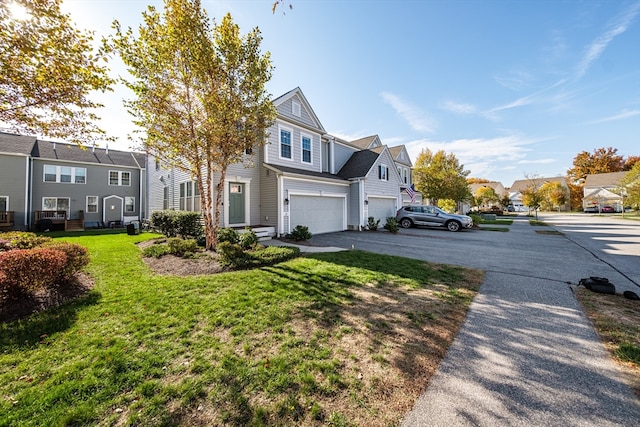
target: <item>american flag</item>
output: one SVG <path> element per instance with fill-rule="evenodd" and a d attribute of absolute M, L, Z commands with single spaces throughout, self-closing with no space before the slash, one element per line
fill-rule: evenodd
<path fill-rule="evenodd" d="M 406 188 L 405 190 L 407 194 L 411 197 L 411 203 L 414 203 L 416 198 L 416 193 L 415 189 L 414 184 L 411 184 L 411 186 Z"/>

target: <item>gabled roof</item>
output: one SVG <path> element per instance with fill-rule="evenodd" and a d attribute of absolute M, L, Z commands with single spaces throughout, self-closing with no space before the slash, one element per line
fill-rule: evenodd
<path fill-rule="evenodd" d="M 412 163 L 405 146 L 400 144 L 399 146 L 389 147 L 389 151 L 395 162 L 400 163 L 407 166 L 412 167 Z"/>
<path fill-rule="evenodd" d="M 35 137 L 10 134 L 0 133 L 0 152 L 13 153 L 28 155 L 34 158 L 86 163 L 110 165 L 139 168 L 145 168 L 145 154 L 125 151 L 88 147 L 81 147 L 75 144 L 39 140 Z"/>
<path fill-rule="evenodd" d="M 298 86 L 290 91 L 276 98 L 272 101 L 275 107 L 280 106 L 292 98 L 296 98 L 309 115 L 319 131 L 326 133 L 324 128 L 302 91 Z M 301 120 L 297 120 L 294 116 L 287 116 L 287 120 L 294 120 L 300 124 L 305 125 Z"/>
<path fill-rule="evenodd" d="M 31 155 L 36 139 L 34 136 L 26 136 L 0 132 L 0 153 L 25 155 L 27 156 Z"/>
<path fill-rule="evenodd" d="M 493 189 L 496 193 L 498 196 L 502 196 L 505 192 L 505 190 L 501 182 L 497 182 L 493 181 L 492 182 L 478 183 L 469 184 L 468 186 L 472 194 L 476 194 L 475 193 L 479 188 L 484 187 L 489 187 Z"/>
<path fill-rule="evenodd" d="M 586 176 L 584 187 L 617 187 L 627 172 L 612 172 L 610 173 L 590 174 Z"/>
<path fill-rule="evenodd" d="M 383 145 L 374 148 L 363 150 L 353 153 L 337 174 L 344 179 L 364 178 L 370 171 L 381 156 L 383 156 L 385 151 L 390 154 L 387 155 L 392 159 L 387 146 Z M 396 171 L 395 167 L 391 167 L 390 170 Z"/>
<path fill-rule="evenodd" d="M 352 141 L 350 141 L 350 144 L 359 148 L 363 149 L 367 149 L 382 146 L 378 135 L 372 135 Z"/>
<path fill-rule="evenodd" d="M 537 185 L 539 187 L 546 183 L 551 182 L 559 182 L 566 186 L 566 177 L 549 177 L 547 178 L 537 178 L 521 180 L 516 180 L 513 184 L 509 189 L 512 192 L 521 192 L 527 189 L 531 186 L 532 182 L 535 182 Z"/>

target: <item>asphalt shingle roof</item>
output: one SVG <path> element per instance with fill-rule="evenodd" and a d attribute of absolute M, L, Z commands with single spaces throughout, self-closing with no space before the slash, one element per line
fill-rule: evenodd
<path fill-rule="evenodd" d="M 365 177 L 377 160 L 380 154 L 380 151 L 385 148 L 382 146 L 377 149 L 363 150 L 352 154 L 348 161 L 343 166 L 337 174 L 344 179 L 349 179 Z"/>

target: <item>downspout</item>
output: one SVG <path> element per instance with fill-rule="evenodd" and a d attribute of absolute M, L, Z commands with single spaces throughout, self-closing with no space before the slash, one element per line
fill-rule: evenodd
<path fill-rule="evenodd" d="M 30 159 L 30 156 L 25 156 L 25 185 L 24 192 L 25 190 L 24 213 L 24 226 L 30 229 L 31 204 L 32 182 L 32 171 Z"/>
<path fill-rule="evenodd" d="M 277 236 L 278 238 L 282 236 L 284 231 L 284 216 L 285 214 L 283 206 L 283 202 L 284 198 L 283 193 L 283 178 L 281 174 L 276 174 L 277 178 L 277 203 L 278 219 L 278 225 Z"/>
<path fill-rule="evenodd" d="M 335 174 L 335 158 L 334 154 L 335 138 L 331 136 L 329 146 L 329 156 L 330 164 L 329 162 L 330 173 Z"/>

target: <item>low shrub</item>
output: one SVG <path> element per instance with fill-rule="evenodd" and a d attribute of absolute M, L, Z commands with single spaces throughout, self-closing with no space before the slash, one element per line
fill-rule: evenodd
<path fill-rule="evenodd" d="M 477 226 L 485 221 L 483 219 L 479 214 L 469 214 L 469 215 L 473 222 L 473 226 Z"/>
<path fill-rule="evenodd" d="M 43 236 L 39 236 L 34 233 L 26 232 L 13 231 L 0 234 L 0 251 L 20 249 L 30 249 L 39 247 L 48 242 L 52 241 L 51 237 Z"/>
<path fill-rule="evenodd" d="M 170 254 L 170 250 L 168 245 L 164 244 L 155 244 L 157 245 L 152 245 L 145 248 L 142 253 L 144 257 L 149 257 L 160 258 L 165 255 Z"/>
<path fill-rule="evenodd" d="M 258 245 L 259 241 L 257 236 L 254 231 L 247 227 L 246 227 L 244 232 L 239 234 L 239 243 L 241 247 L 245 250 L 254 249 Z"/>
<path fill-rule="evenodd" d="M 63 273 L 68 279 L 84 268 L 89 263 L 90 259 L 88 251 L 86 248 L 78 244 L 58 241 L 50 241 L 52 242 L 47 242 L 42 246 L 45 248 L 61 251 L 66 255 L 66 264 Z"/>
<path fill-rule="evenodd" d="M 302 241 L 306 240 L 311 239 L 312 235 L 309 231 L 307 226 L 297 225 L 292 232 L 286 235 L 286 238 L 295 240 L 296 241 Z"/>
<path fill-rule="evenodd" d="M 367 223 L 368 230 L 373 231 L 377 231 L 380 221 L 380 219 L 376 220 L 373 216 L 369 216 L 368 219 L 368 225 Z"/>
<path fill-rule="evenodd" d="M 250 264 L 251 259 L 238 243 L 232 243 L 228 241 L 223 241 L 216 246 L 216 251 L 219 257 L 218 259 L 221 264 L 226 266 L 230 266 L 234 268 L 243 268 Z"/>
<path fill-rule="evenodd" d="M 300 249 L 296 247 L 282 246 L 268 246 L 250 253 L 254 266 L 261 266 L 270 265 L 285 261 L 300 256 Z"/>
<path fill-rule="evenodd" d="M 395 217 L 388 217 L 384 226 L 384 228 L 392 233 L 397 233 L 399 229 L 399 225 L 398 222 Z"/>
<path fill-rule="evenodd" d="M 163 234 L 168 237 L 173 237 L 192 238 L 198 240 L 203 234 L 203 228 L 201 224 L 201 215 L 197 212 L 167 210 L 153 212 L 151 216 L 151 223 L 153 227 L 158 229 Z"/>
<path fill-rule="evenodd" d="M 191 239 L 169 238 L 167 245 L 171 254 L 181 257 L 188 253 L 193 253 L 198 249 L 198 245 L 196 239 Z"/>
<path fill-rule="evenodd" d="M 0 253 L 0 294 L 9 299 L 17 299 L 31 295 L 37 291 L 58 285 L 63 277 L 68 256 L 62 251 L 48 248 L 34 248 L 32 249 L 17 249 Z"/>
<path fill-rule="evenodd" d="M 239 242 L 239 237 L 238 233 L 235 229 L 231 228 L 223 228 L 218 230 L 217 239 L 218 237 L 218 243 L 228 242 L 234 244 Z"/>

